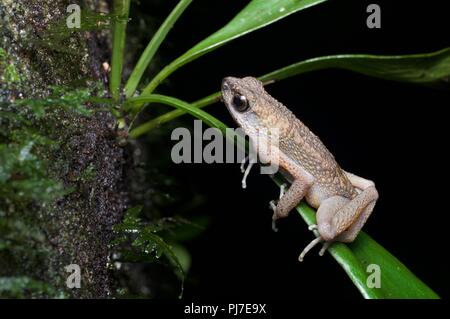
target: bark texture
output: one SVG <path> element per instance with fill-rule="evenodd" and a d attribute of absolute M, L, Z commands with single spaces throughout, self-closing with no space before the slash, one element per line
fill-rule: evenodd
<path fill-rule="evenodd" d="M 112 226 L 120 221 L 125 209 L 127 196 L 124 191 L 124 150 L 118 145 L 116 135 L 116 119 L 108 112 L 96 112 L 91 117 L 57 112 L 51 116 L 57 117 L 49 130 L 60 145 L 58 151 L 48 154 L 52 162 L 49 174 L 74 190 L 70 194 L 50 205 L 37 208 L 35 222 L 45 235 L 45 240 L 38 244 L 48 252 L 44 260 L 23 260 L 20 269 L 9 269 L 7 275 L 31 275 L 36 279 L 46 282 L 65 292 L 66 296 L 80 298 L 106 298 L 113 295 L 115 288 L 115 282 L 109 269 L 109 246 L 112 235 Z M 23 76 L 21 82 L 13 87 L 2 84 L 2 100 L 47 97 L 50 85 L 62 85 L 67 87 L 92 85 L 95 81 L 101 81 L 106 86 L 102 63 L 108 60 L 108 40 L 98 32 L 74 32 L 65 39 L 55 40 L 55 33 L 49 32 L 51 26 L 65 20 L 70 13 L 66 12 L 67 6 L 78 1 L 70 0 L 0 0 L 1 41 L 0 45 L 17 63 L 16 67 Z M 66 289 L 66 279 L 70 274 L 64 268 L 70 264 L 78 264 L 81 269 L 81 289 Z M 102 0 L 94 0 L 79 4 L 85 8 L 104 11 L 108 8 Z M 94 171 L 93 178 L 80 178 L 87 169 Z"/>

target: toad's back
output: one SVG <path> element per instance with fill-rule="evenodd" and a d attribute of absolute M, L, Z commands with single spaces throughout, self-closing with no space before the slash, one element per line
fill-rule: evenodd
<path fill-rule="evenodd" d="M 284 122 L 288 121 L 289 125 L 282 125 L 278 127 L 280 131 L 279 140 L 279 146 L 281 151 L 313 176 L 318 184 L 331 195 L 339 195 L 349 198 L 353 198 L 357 194 L 353 186 L 344 172 L 337 163 L 332 155 L 318 137 L 305 125 L 289 110 L 283 104 L 278 101 L 278 111 L 275 116 L 280 117 L 280 121 L 274 121 L 275 125 L 280 122 Z"/>

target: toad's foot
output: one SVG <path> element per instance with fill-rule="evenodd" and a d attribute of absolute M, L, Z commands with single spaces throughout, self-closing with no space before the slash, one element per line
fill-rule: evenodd
<path fill-rule="evenodd" d="M 318 231 L 318 226 L 315 224 L 311 224 L 313 225 L 308 226 L 308 230 L 312 231 L 316 236 L 317 237 L 308 244 L 301 253 L 299 257 L 299 261 L 302 262 L 306 254 L 319 243 L 323 243 L 323 245 L 319 253 L 320 256 L 323 256 L 326 250 L 328 249 L 332 242 L 328 241 L 326 241 L 322 238 L 321 237 Z"/>
<path fill-rule="evenodd" d="M 245 171 L 245 165 L 249 157 L 247 155 L 241 162 L 240 169 L 243 174 Z"/>
<path fill-rule="evenodd" d="M 285 182 L 284 184 L 280 185 L 280 190 L 279 199 L 281 199 L 284 195 L 286 191 L 287 185 Z"/>
<path fill-rule="evenodd" d="M 324 241 L 323 240 L 321 237 L 317 237 L 308 244 L 301 253 L 298 259 L 301 263 L 302 262 L 306 254 L 314 247 L 318 244 Z"/>
<path fill-rule="evenodd" d="M 271 209 L 272 209 L 274 213 L 272 219 L 272 229 L 274 232 L 278 232 L 278 228 L 276 226 L 276 221 L 277 217 L 275 211 L 276 213 L 276 202 L 275 200 L 271 200 L 269 204 Z"/>
<path fill-rule="evenodd" d="M 244 158 L 244 159 L 241 163 L 240 169 L 244 174 L 242 181 L 242 188 L 245 189 L 246 187 L 246 180 L 252 167 L 252 166 L 257 162 L 248 156 Z M 249 161 L 247 168 L 244 168 L 247 160 Z"/>
<path fill-rule="evenodd" d="M 276 208 L 277 202 L 276 200 L 272 200 L 269 204 L 274 213 L 272 219 L 272 229 L 274 232 L 278 232 L 278 229 L 276 225 L 276 221 L 278 218 L 277 214 L 276 213 Z M 279 199 L 280 199 L 284 196 L 287 186 L 287 184 L 285 183 L 281 185 L 280 186 L 280 190 Z"/>

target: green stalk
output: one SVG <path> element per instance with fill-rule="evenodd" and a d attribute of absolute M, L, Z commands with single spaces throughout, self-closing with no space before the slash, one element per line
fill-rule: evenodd
<path fill-rule="evenodd" d="M 124 88 L 126 98 L 132 97 L 144 73 L 162 42 L 166 37 L 168 33 L 178 19 L 184 11 L 189 5 L 193 0 L 181 0 L 178 4 L 169 15 L 152 38 L 144 51 L 138 61 Z"/>
<path fill-rule="evenodd" d="M 141 95 L 137 97 L 131 98 L 126 101 L 126 110 L 140 109 L 142 104 L 151 103 L 160 103 L 172 106 L 179 109 L 184 111 L 201 120 L 212 127 L 217 128 L 223 132 L 228 127 L 219 120 L 212 116 L 208 113 L 188 103 L 173 97 L 156 94 L 152 94 L 150 95 Z M 135 133 L 130 132 L 130 135 Z M 133 134 L 131 137 L 135 137 Z"/>
<path fill-rule="evenodd" d="M 187 113 L 187 112 L 181 109 L 176 109 L 160 116 L 141 125 L 136 128 L 131 130 L 129 134 L 131 137 L 136 138 L 144 134 L 163 123 L 167 122 L 177 117 Z M 199 109 L 218 101 L 220 97 L 220 92 L 215 93 L 210 95 L 206 97 L 191 103 L 191 107 Z M 138 112 L 142 109 L 142 105 L 138 105 L 134 111 Z M 147 102 L 154 102 L 154 100 L 151 100 Z"/>
<path fill-rule="evenodd" d="M 120 95 L 120 90 L 122 73 L 123 65 L 123 59 L 125 43 L 126 31 L 126 27 L 128 20 L 129 10 L 130 4 L 130 0 L 114 0 L 114 11 L 115 19 L 113 29 L 113 48 L 111 65 L 110 82 L 110 88 L 111 94 L 114 100 L 118 102 Z"/>
<path fill-rule="evenodd" d="M 152 103 L 159 103 L 168 105 L 174 107 L 187 113 L 202 121 L 208 125 L 221 131 L 224 135 L 231 143 L 235 143 L 242 150 L 246 151 L 248 144 L 242 136 L 233 134 L 227 134 L 228 127 L 222 122 L 208 113 L 191 104 L 173 97 L 156 94 L 152 94 L 150 95 L 140 96 L 128 99 L 126 102 L 125 107 L 127 111 L 141 109 L 143 104 Z M 214 94 L 196 102 L 200 105 L 207 102 L 208 99 L 214 98 Z M 130 132 L 130 137 L 136 138 L 135 134 L 139 134 L 139 130 L 134 132 Z"/>

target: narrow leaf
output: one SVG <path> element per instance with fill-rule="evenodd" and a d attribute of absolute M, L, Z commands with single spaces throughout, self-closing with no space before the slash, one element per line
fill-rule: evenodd
<path fill-rule="evenodd" d="M 446 48 L 439 51 L 430 53 L 406 55 L 385 55 L 353 54 L 325 56 L 306 60 L 288 66 L 262 76 L 260 80 L 264 82 L 273 81 L 278 81 L 299 74 L 322 69 L 333 68 L 337 68 L 349 70 L 363 74 L 388 80 L 392 80 L 413 83 L 430 83 L 447 79 L 450 74 L 450 48 Z"/>
<path fill-rule="evenodd" d="M 396 55 L 388 56 L 361 54 L 333 55 L 314 58 L 298 62 L 259 77 L 260 80 L 267 84 L 282 80 L 297 75 L 322 69 L 333 68 L 337 68 L 344 69 L 383 79 L 413 83 L 428 84 L 432 84 L 441 81 L 447 81 L 450 74 L 450 47 L 436 52 L 420 54 L 406 55 Z M 181 110 L 175 110 L 162 115 L 145 123 L 130 132 L 137 137 L 162 124 L 172 120 L 186 113 Z M 216 102 L 220 96 L 220 92 L 217 92 L 192 103 L 193 106 L 201 108 Z"/>
<path fill-rule="evenodd" d="M 168 76 L 173 72 L 182 66 L 211 51 L 239 37 L 268 25 L 289 15 L 298 11 L 326 1 L 327 0 L 252 0 L 249 4 L 234 17 L 227 25 L 199 43 L 168 65 L 151 81 L 143 91 L 142 94 L 149 94 Z"/>
<path fill-rule="evenodd" d="M 168 96 L 161 95 L 155 94 L 149 95 L 142 95 L 138 97 L 129 99 L 126 104 L 129 109 L 135 108 L 140 110 L 140 106 L 146 103 L 160 103 L 172 106 L 192 115 L 197 118 L 203 121 L 210 126 L 217 128 L 223 132 L 225 132 L 227 126 L 222 122 L 201 109 L 181 100 Z M 137 136 L 141 134 L 139 130 L 133 130 L 132 137 Z M 141 129 L 145 131 L 148 129 L 144 126 Z"/>
<path fill-rule="evenodd" d="M 437 294 L 412 273 L 409 269 L 368 235 L 361 231 L 355 241 L 350 244 L 336 243 L 329 247 L 328 251 L 343 269 L 360 292 L 364 297 L 370 299 L 389 298 L 402 299 L 406 298 L 411 299 L 435 299 L 440 297 Z M 311 225 L 316 223 L 314 210 L 302 201 L 296 209 L 307 224 Z M 369 287 L 367 283 L 368 277 L 371 273 L 367 267 L 373 265 L 379 266 L 381 277 L 379 288 L 373 287 Z M 275 180 L 279 184 L 282 182 Z"/>
<path fill-rule="evenodd" d="M 356 241 L 348 245 L 355 256 L 366 269 L 368 265 L 374 264 L 379 265 L 381 272 L 381 289 L 384 295 L 384 298 L 431 299 L 439 298 L 439 296 L 411 272 L 407 267 L 364 232 L 361 232 Z"/>
<path fill-rule="evenodd" d="M 165 39 L 168 33 L 178 19 L 184 11 L 189 5 L 193 0 L 181 0 L 178 4 L 173 10 L 154 35 L 139 59 L 133 71 L 128 80 L 124 89 L 127 98 L 131 97 L 134 93 L 144 73 L 163 40 Z"/>

